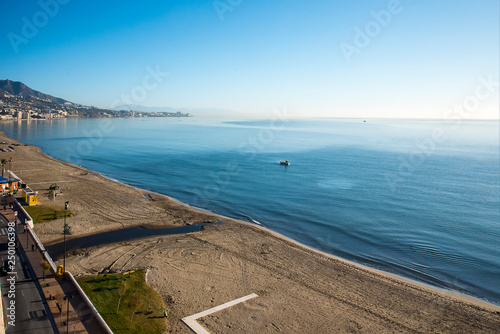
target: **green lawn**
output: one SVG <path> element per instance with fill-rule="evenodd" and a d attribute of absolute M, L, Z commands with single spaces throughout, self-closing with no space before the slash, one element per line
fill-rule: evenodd
<path fill-rule="evenodd" d="M 108 325 L 114 333 L 164 333 L 166 326 L 166 320 L 163 315 L 164 305 L 159 294 L 154 291 L 144 280 L 145 270 L 141 269 L 129 274 L 108 274 L 93 276 L 87 276 L 76 280 L 80 285 Z M 122 296 L 119 309 L 117 314 L 118 301 L 120 297 L 119 292 L 123 290 L 124 283 L 126 287 Z"/>
<path fill-rule="evenodd" d="M 32 218 L 35 224 L 63 218 L 64 218 L 65 212 L 64 208 L 59 207 L 55 206 L 43 205 L 37 205 L 35 206 L 28 206 L 24 208 L 27 212 Z M 75 213 L 67 209 L 67 217 L 75 215 Z"/>

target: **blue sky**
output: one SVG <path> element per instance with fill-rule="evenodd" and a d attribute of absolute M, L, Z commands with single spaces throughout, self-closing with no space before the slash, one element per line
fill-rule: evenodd
<path fill-rule="evenodd" d="M 79 103 L 107 108 L 127 100 L 140 105 L 182 108 L 221 108 L 248 115 L 270 113 L 275 108 L 285 108 L 297 116 L 359 117 L 446 118 L 454 106 L 469 103 L 468 111 L 460 115 L 464 118 L 498 118 L 499 28 L 499 0 L 464 1 L 424 0 L 359 1 L 237 0 L 205 1 L 126 1 L 26 0 L 22 1 L 1 1 L 0 6 L 0 78 L 21 81 L 34 89 Z M 156 71 L 169 74 L 154 77 L 149 74 Z"/>

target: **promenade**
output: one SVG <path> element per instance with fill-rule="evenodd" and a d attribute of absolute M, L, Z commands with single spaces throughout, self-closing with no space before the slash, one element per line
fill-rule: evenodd
<path fill-rule="evenodd" d="M 57 278 L 54 272 L 50 269 L 44 273 L 41 265 L 44 260 L 41 251 L 37 248 L 36 243 L 32 238 L 31 234 L 25 231 L 24 224 L 18 224 L 17 236 L 19 241 L 19 246 L 18 253 L 20 258 L 28 262 L 34 275 L 38 281 L 57 329 L 58 333 L 106 333 L 96 320 L 91 311 L 71 282 L 65 278 Z M 4 210 L 4 202 L 0 206 L 0 214 L 4 216 L 9 222 L 15 221 L 16 217 L 15 213 L 6 202 Z M 23 298 L 19 296 L 19 304 Z"/>

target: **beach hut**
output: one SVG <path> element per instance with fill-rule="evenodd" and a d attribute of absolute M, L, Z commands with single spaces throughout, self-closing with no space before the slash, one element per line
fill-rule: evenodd
<path fill-rule="evenodd" d="M 17 190 L 19 185 L 20 179 L 14 178 L 10 178 L 0 177 L 0 185 L 2 192 L 7 190 L 8 188 L 9 190 L 9 183 L 12 185 L 10 190 L 13 192 L 17 192 Z"/>
<path fill-rule="evenodd" d="M 28 206 L 37 205 L 38 203 L 37 193 L 32 190 L 33 189 L 28 188 L 24 188 L 23 190 L 22 188 L 22 195 L 24 200 L 27 204 Z"/>

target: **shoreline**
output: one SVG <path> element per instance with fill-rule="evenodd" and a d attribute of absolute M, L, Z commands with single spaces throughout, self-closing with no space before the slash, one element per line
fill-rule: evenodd
<path fill-rule="evenodd" d="M 205 234 L 211 235 L 216 234 L 218 230 L 231 232 L 232 229 L 243 230 L 242 235 L 247 231 L 261 235 L 266 239 L 273 240 L 280 247 L 293 249 L 302 254 L 306 258 L 313 258 L 312 264 L 320 257 L 327 262 L 337 262 L 358 272 L 362 275 L 375 276 L 375 279 L 384 279 L 418 292 L 425 291 L 440 298 L 444 297 L 451 298 L 455 302 L 468 304 L 486 310 L 494 312 L 500 312 L 500 306 L 487 301 L 453 291 L 437 287 L 366 266 L 307 246 L 271 230 L 263 226 L 221 215 L 208 209 L 206 213 L 202 208 L 196 208 L 169 196 L 152 191 L 136 188 L 103 175 L 88 170 L 83 167 L 57 160 L 44 153 L 36 146 L 29 145 L 16 148 L 16 151 L 26 149 L 28 155 L 35 153 L 40 155 L 38 159 L 48 161 L 49 169 L 54 168 L 56 172 L 51 175 L 58 174 L 56 170 L 62 171 L 62 165 L 69 170 L 58 175 L 74 176 L 79 172 L 80 178 L 71 182 L 87 182 L 87 176 L 95 183 L 100 182 L 96 189 L 102 184 L 107 188 L 112 183 L 115 188 L 121 190 L 127 188 L 130 194 L 135 193 L 145 198 L 142 204 L 147 207 L 158 206 L 158 202 L 170 206 L 164 210 L 171 214 L 164 217 L 158 218 L 152 223 L 145 224 L 134 222 L 122 212 L 112 217 L 119 222 L 123 216 L 128 223 L 121 223 L 106 224 L 106 215 L 99 220 L 105 224 L 101 226 L 90 219 L 78 215 L 68 218 L 68 223 L 75 227 L 76 237 L 88 236 L 100 233 L 134 226 L 149 225 L 155 228 L 176 227 L 207 219 L 219 219 L 224 222 L 225 228 L 207 228 Z M 57 242 L 57 232 L 49 227 L 50 222 L 35 227 L 44 243 L 49 244 Z M 92 203 L 84 203 L 77 207 L 77 211 L 92 210 Z M 20 142 L 8 137 L 1 131 L 0 138 L 5 141 Z M 78 230 L 77 224 L 84 225 L 91 228 Z M 137 239 L 144 240 L 163 238 L 156 236 Z M 62 188 L 72 188 L 72 183 L 63 184 Z M 44 199 L 42 204 L 51 204 L 51 201 Z M 142 244 L 134 239 L 130 244 Z M 143 195 L 151 195 L 152 199 L 147 199 Z M 271 252 L 264 251 L 260 254 L 271 254 Z M 26 181 L 24 175 L 17 175 Z M 130 217 L 139 219 L 140 215 Z M 110 244 L 102 248 L 111 248 Z M 240 251 L 246 249 L 241 245 Z M 41 175 L 37 175 L 38 182 Z M 67 195 L 65 190 L 63 197 Z M 194 239 L 202 239 L 195 236 Z M 87 253 L 96 252 L 91 250 Z M 74 273 L 83 272 L 78 270 Z M 13 154 L 18 152 L 8 152 Z M 51 162 L 55 166 L 50 166 Z M 158 214 L 159 210 L 154 213 Z"/>
<path fill-rule="evenodd" d="M 433 292 L 442 293 L 450 296 L 491 310 L 492 311 L 500 312 L 500 305 L 484 299 L 449 289 L 436 286 L 407 277 L 372 267 L 328 253 L 312 247 L 303 244 L 289 237 L 274 231 L 263 225 L 260 225 L 230 217 L 218 214 L 217 212 L 206 209 L 208 213 L 220 216 L 229 219 L 234 220 L 241 224 L 247 224 L 252 227 L 261 229 L 266 233 L 271 234 L 277 238 L 304 248 L 306 251 L 310 251 L 337 261 L 341 261 L 368 271 L 396 280 L 402 281 L 402 283 L 413 284 L 418 287 L 432 290 Z M 143 191 L 154 193 L 160 196 L 165 196 L 178 202 L 189 206 L 196 210 L 206 211 L 190 205 L 167 195 L 131 186 L 136 189 Z M 180 226 L 152 226 L 145 224 L 136 226 L 148 229 L 167 229 L 179 227 Z M 67 241 L 73 239 L 90 236 L 117 230 L 107 230 L 97 233 L 79 235 L 74 237 L 66 237 Z M 151 238 L 157 238 L 160 236 L 148 236 L 129 239 L 131 242 Z M 45 246 L 52 246 L 61 242 L 63 238 L 45 244 Z M 105 246 L 114 244 L 118 244 L 121 242 L 109 242 L 95 247 Z M 117 180 L 110 180 L 130 186 Z M 207 224 L 214 224 L 213 221 Z"/>

